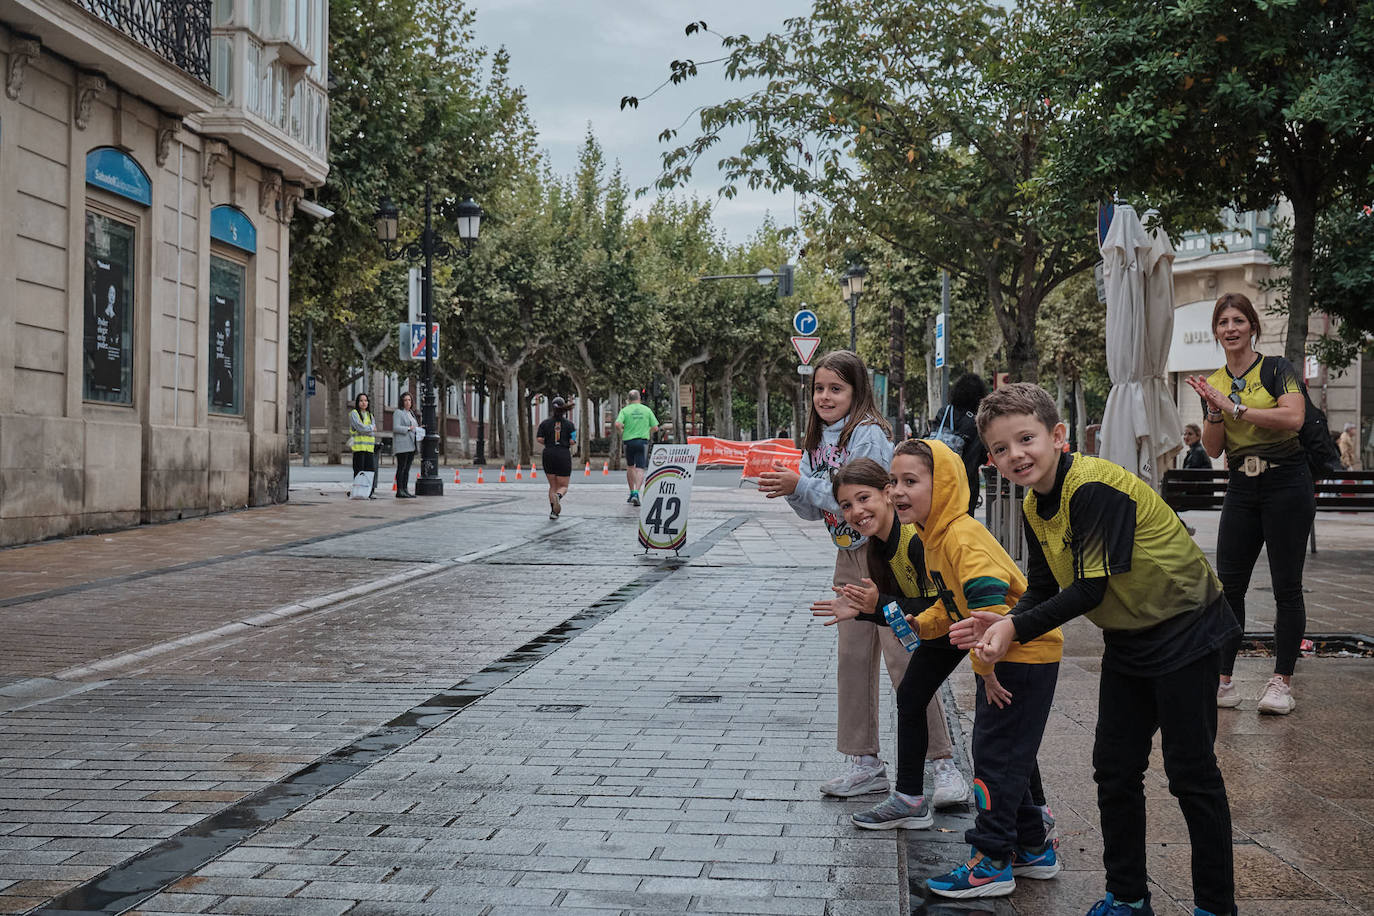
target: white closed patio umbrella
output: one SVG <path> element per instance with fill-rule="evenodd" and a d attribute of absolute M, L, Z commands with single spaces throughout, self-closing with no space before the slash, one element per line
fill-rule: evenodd
<path fill-rule="evenodd" d="M 1102 247 L 1107 304 L 1106 343 L 1108 369 L 1113 385 L 1105 405 L 1099 455 L 1131 470 L 1157 490 L 1170 456 L 1181 447 L 1182 421 L 1164 380 L 1174 321 L 1172 267 L 1175 251 L 1162 229 L 1148 235 L 1132 206 L 1119 205 Z"/>

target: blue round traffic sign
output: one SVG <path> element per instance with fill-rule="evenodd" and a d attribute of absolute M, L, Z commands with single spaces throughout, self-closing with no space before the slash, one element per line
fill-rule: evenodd
<path fill-rule="evenodd" d="M 818 318 L 815 312 L 804 307 L 796 312 L 793 319 L 793 324 L 794 328 L 798 334 L 808 336 L 814 334 L 818 328 Z"/>

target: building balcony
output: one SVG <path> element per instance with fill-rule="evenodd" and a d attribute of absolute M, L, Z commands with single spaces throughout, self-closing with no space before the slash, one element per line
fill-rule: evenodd
<path fill-rule="evenodd" d="M 170 113 L 184 116 L 213 107 L 218 96 L 210 85 L 210 32 L 211 0 L 0 0 L 0 17 L 15 33 L 38 39 L 43 46 L 87 70 L 98 72 Z"/>

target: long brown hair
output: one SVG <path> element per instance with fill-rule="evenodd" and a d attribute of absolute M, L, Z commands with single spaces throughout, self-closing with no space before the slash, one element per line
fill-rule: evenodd
<path fill-rule="evenodd" d="M 865 486 L 884 491 L 890 483 L 890 473 L 877 462 L 869 458 L 857 458 L 840 467 L 832 476 L 832 494 L 838 502 L 841 485 Z M 882 594 L 901 595 L 901 589 L 887 561 L 876 552 L 876 550 L 870 549 L 866 551 L 869 578 L 873 581 Z M 890 531 L 883 531 L 880 537 L 885 540 Z"/>
<path fill-rule="evenodd" d="M 1223 311 L 1227 308 L 1235 308 L 1246 318 L 1251 327 L 1254 338 L 1253 344 L 1257 345 L 1261 332 L 1261 326 L 1259 317 L 1250 299 L 1242 293 L 1228 292 L 1219 297 L 1216 301 L 1212 316 L 1211 326 L 1215 338 L 1217 324 Z"/>
<path fill-rule="evenodd" d="M 891 428 L 876 406 L 867 371 L 862 359 L 854 352 L 849 350 L 835 350 L 827 353 L 815 363 L 815 372 L 825 369 L 835 373 L 842 381 L 851 386 L 853 393 L 849 412 L 838 442 L 839 449 L 845 449 L 855 429 L 862 425 L 870 423 L 878 425 L 891 440 L 892 434 Z M 803 450 L 813 452 L 820 444 L 825 423 L 816 410 L 813 396 L 811 403 L 803 445 Z M 816 373 L 811 375 L 813 390 Z"/>

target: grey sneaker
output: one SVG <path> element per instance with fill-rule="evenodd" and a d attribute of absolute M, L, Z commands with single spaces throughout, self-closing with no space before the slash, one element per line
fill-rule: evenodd
<path fill-rule="evenodd" d="M 873 808 L 853 814 L 851 820 L 856 826 L 866 829 L 892 829 L 896 828 L 919 829 L 927 828 L 933 825 L 933 818 L 930 804 L 926 796 L 921 796 L 918 805 L 912 805 L 895 793 Z"/>
<path fill-rule="evenodd" d="M 1257 704 L 1258 712 L 1262 714 L 1279 715 L 1287 715 L 1295 708 L 1296 702 L 1292 694 L 1291 687 L 1283 681 L 1281 676 L 1275 675 L 1268 682 Z"/>
<path fill-rule="evenodd" d="M 630 499 L 631 504 L 637 507 L 641 506 L 641 501 L 639 495 L 633 495 Z"/>
<path fill-rule="evenodd" d="M 820 790 L 823 794 L 839 797 L 850 797 L 863 794 L 888 791 L 889 784 L 886 778 L 884 765 L 880 761 L 875 765 L 865 765 L 859 757 L 850 757 L 850 767 L 845 773 L 821 784 Z"/>
<path fill-rule="evenodd" d="M 932 805 L 937 808 L 961 804 L 967 800 L 969 788 L 966 781 L 950 759 L 944 758 L 933 761 L 934 789 L 931 799 Z"/>
<path fill-rule="evenodd" d="M 1234 680 L 1227 682 L 1219 682 L 1216 698 L 1216 704 L 1218 708 L 1235 708 L 1241 703 L 1241 697 Z"/>

